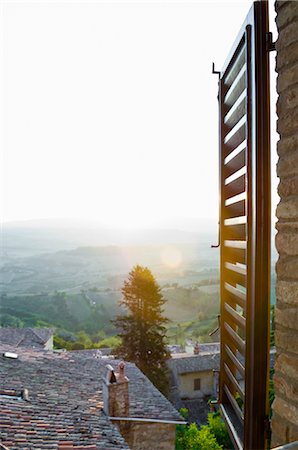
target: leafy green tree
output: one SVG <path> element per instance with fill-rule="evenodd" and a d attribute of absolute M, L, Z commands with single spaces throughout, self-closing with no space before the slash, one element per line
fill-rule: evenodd
<path fill-rule="evenodd" d="M 162 316 L 163 311 L 162 308 L 165 302 L 160 288 L 151 272 L 148 268 L 136 265 L 130 273 L 122 288 L 122 298 L 119 305 L 126 307 L 127 314 L 118 316 L 113 323 L 120 329 L 120 335 L 122 342 L 116 350 L 116 355 L 128 361 L 134 362 L 152 382 L 156 387 L 164 393 L 167 393 L 168 385 L 166 362 L 169 355 L 165 345 L 165 341 L 166 329 L 165 324 L 168 320 Z"/>

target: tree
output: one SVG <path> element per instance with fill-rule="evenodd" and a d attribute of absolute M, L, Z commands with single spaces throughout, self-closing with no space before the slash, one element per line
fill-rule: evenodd
<path fill-rule="evenodd" d="M 162 316 L 163 311 L 162 308 L 165 302 L 160 288 L 151 272 L 148 268 L 136 265 L 130 273 L 122 288 L 122 298 L 119 305 L 126 307 L 127 315 L 120 315 L 114 320 L 114 324 L 120 329 L 120 335 L 122 342 L 116 350 L 116 355 L 128 361 L 134 362 L 137 366 L 152 382 L 156 387 L 164 393 L 167 393 L 168 384 L 166 359 L 170 357 L 165 345 L 165 339 L 166 329 L 164 325 L 168 320 Z"/>

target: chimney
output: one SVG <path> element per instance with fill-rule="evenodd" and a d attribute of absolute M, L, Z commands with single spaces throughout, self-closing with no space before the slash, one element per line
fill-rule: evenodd
<path fill-rule="evenodd" d="M 125 375 L 125 364 L 122 360 L 118 366 L 119 372 L 116 374 L 112 366 L 108 364 L 106 367 L 107 369 L 107 374 L 103 381 L 103 389 L 104 411 L 108 416 L 117 417 L 129 417 L 129 399 L 128 384 L 129 380 Z"/>

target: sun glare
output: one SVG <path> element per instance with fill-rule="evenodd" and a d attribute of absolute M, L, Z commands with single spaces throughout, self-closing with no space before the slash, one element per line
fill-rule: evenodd
<path fill-rule="evenodd" d="M 182 256 L 180 251 L 175 247 L 171 246 L 172 247 L 167 247 L 162 250 L 161 255 L 161 260 L 164 265 L 170 268 L 176 268 L 180 266 L 182 262 Z"/>

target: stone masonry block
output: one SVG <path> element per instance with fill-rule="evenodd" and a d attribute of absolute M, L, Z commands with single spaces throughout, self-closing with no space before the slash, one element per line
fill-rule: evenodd
<path fill-rule="evenodd" d="M 297 233 L 298 231 L 298 221 L 290 221 L 286 222 L 282 221 L 284 222 L 277 222 L 276 225 L 276 229 L 281 232 L 286 233 Z"/>
<path fill-rule="evenodd" d="M 296 1 L 288 1 L 286 5 L 282 8 L 279 9 L 278 14 L 276 18 L 276 21 L 278 29 L 284 27 L 290 23 L 293 22 L 294 19 L 298 17 L 298 2 Z"/>
<path fill-rule="evenodd" d="M 278 415 L 287 420 L 292 424 L 296 425 L 297 427 L 298 408 L 281 398 L 277 397 L 274 403 L 274 409 Z"/>
<path fill-rule="evenodd" d="M 277 146 L 277 151 L 279 156 L 282 156 L 293 151 L 298 151 L 298 134 L 288 137 L 283 137 L 283 139 L 278 141 Z"/>
<path fill-rule="evenodd" d="M 276 46 L 277 51 L 285 51 L 285 48 L 294 42 L 298 41 L 297 25 L 296 20 L 280 30 Z"/>
<path fill-rule="evenodd" d="M 279 15 L 281 13 L 281 9 L 287 7 L 290 0 L 276 0 L 275 3 L 275 9 Z"/>
<path fill-rule="evenodd" d="M 281 101 L 281 97 L 278 101 L 277 106 L 277 113 L 280 119 L 282 119 L 283 115 L 289 110 L 298 106 L 298 84 L 296 84 L 291 87 L 285 91 L 283 95 Z M 297 29 L 297 33 L 298 35 L 298 31 Z"/>
<path fill-rule="evenodd" d="M 298 60 L 295 64 L 285 70 L 280 71 L 277 81 L 277 90 L 279 94 L 290 86 L 296 83 L 297 83 L 298 77 Z"/>
<path fill-rule="evenodd" d="M 298 355 L 296 355 L 290 354 L 292 355 L 282 353 L 276 358 L 275 369 L 275 371 L 278 371 L 293 379 L 297 376 L 298 370 Z M 297 379 L 296 382 L 296 386 L 298 382 L 298 380 Z"/>
<path fill-rule="evenodd" d="M 286 48 L 281 50 L 276 57 L 276 71 L 279 73 L 284 67 L 288 65 L 288 66 L 292 65 L 297 61 L 298 47 L 298 41 L 295 41 Z"/>
<path fill-rule="evenodd" d="M 276 214 L 279 220 L 280 219 L 297 219 L 298 217 L 298 196 L 297 198 L 293 197 L 295 198 L 290 198 L 286 200 L 281 200 L 278 205 L 277 207 Z"/>
<path fill-rule="evenodd" d="M 279 158 L 279 160 L 277 164 L 277 176 L 280 177 L 282 176 L 287 177 L 289 176 L 298 174 L 298 149 L 297 151 L 290 153 L 284 157 Z M 296 191 L 296 195 L 298 196 L 298 191 Z"/>
<path fill-rule="evenodd" d="M 279 280 L 283 279 L 286 280 L 290 280 L 297 281 L 298 271 L 298 258 L 296 257 L 280 257 L 277 262 L 276 265 L 276 271 L 278 279 Z"/>
<path fill-rule="evenodd" d="M 295 108 L 290 110 L 289 110 L 279 117 L 277 123 L 277 130 L 280 135 L 284 135 L 282 134 L 289 135 L 295 133 L 298 128 L 298 107 Z M 298 78 L 298 69 L 297 71 L 297 80 Z"/>
<path fill-rule="evenodd" d="M 292 256 L 298 255 L 298 233 L 291 233 L 279 232 L 276 237 L 276 247 L 279 253 L 283 253 L 287 255 Z"/>
<path fill-rule="evenodd" d="M 284 281 L 277 279 L 276 291 L 277 303 L 282 302 L 287 302 L 285 303 L 292 305 L 296 305 L 298 308 L 298 281 Z"/>
<path fill-rule="evenodd" d="M 280 197 L 287 197 L 296 195 L 298 191 L 298 175 L 288 178 L 281 178 L 281 180 L 278 187 L 278 193 Z M 296 167 L 292 169 L 296 170 Z"/>
<path fill-rule="evenodd" d="M 294 308 L 293 306 L 285 308 L 281 309 L 277 308 L 275 310 L 275 320 L 276 324 L 280 324 L 284 326 L 286 324 L 287 328 L 294 330 L 296 330 L 297 336 L 298 339 L 298 308 Z"/>
<path fill-rule="evenodd" d="M 288 399 L 292 402 L 297 404 L 298 406 L 298 399 L 297 382 L 296 384 L 294 379 L 290 379 L 283 374 L 275 373 L 274 379 L 274 383 L 275 391 L 278 395 L 284 398 Z"/>
<path fill-rule="evenodd" d="M 278 350 L 278 352 L 287 352 L 287 351 L 291 353 L 298 354 L 298 347 L 297 345 L 298 333 L 296 330 L 292 330 L 284 328 L 281 328 L 279 324 L 277 324 L 276 327 L 275 338 L 276 342 L 276 346 Z"/>
<path fill-rule="evenodd" d="M 272 420 L 272 429 L 273 431 L 271 443 L 271 448 L 295 441 L 298 439 L 298 426 L 284 419 L 274 412 Z M 274 402 L 273 406 L 276 404 Z"/>

